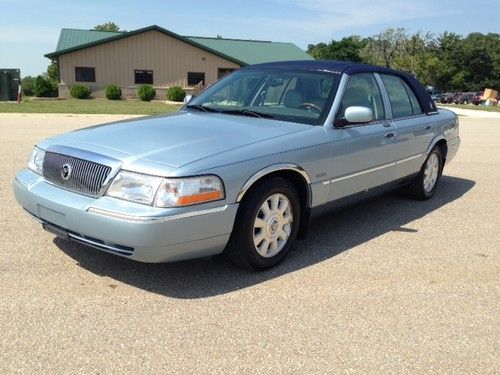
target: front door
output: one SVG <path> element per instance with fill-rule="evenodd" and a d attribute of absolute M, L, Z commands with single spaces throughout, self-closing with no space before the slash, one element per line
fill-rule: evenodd
<path fill-rule="evenodd" d="M 374 76 L 370 73 L 362 73 L 351 76 L 348 80 L 336 118 L 337 123 L 341 122 L 344 116 L 345 109 L 351 106 L 369 107 L 373 112 L 373 121 L 365 124 L 346 124 L 342 126 L 327 127 L 331 145 L 331 160 L 329 168 L 330 200 L 334 200 L 390 182 L 394 179 L 397 134 L 392 121 L 386 119 L 386 112 L 380 89 Z"/>

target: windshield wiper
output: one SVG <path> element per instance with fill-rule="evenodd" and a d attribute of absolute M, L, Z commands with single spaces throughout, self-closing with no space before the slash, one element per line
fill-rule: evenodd
<path fill-rule="evenodd" d="M 191 104 L 192 105 L 187 105 L 186 108 L 200 110 L 198 111 L 209 112 L 220 112 L 220 111 L 211 107 L 203 105 L 199 105 Z"/>
<path fill-rule="evenodd" d="M 274 116 L 270 114 L 260 112 L 247 109 L 234 109 L 230 110 L 223 110 L 219 111 L 222 113 L 229 114 L 241 115 L 255 117 L 272 119 Z"/>

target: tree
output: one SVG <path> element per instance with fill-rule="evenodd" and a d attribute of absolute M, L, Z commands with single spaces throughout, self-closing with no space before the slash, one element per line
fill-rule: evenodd
<path fill-rule="evenodd" d="M 356 35 L 353 35 L 342 39 L 339 41 L 332 40 L 329 44 L 321 43 L 315 45 L 311 43 L 308 47 L 308 53 L 316 59 L 321 60 L 327 60 L 325 59 L 334 60 L 358 62 L 363 62 L 360 52 L 365 46 L 368 40 Z"/>
<path fill-rule="evenodd" d="M 404 54 L 407 39 L 406 30 L 403 28 L 396 28 L 398 29 L 389 28 L 370 39 L 363 50 L 361 55 L 364 60 L 373 64 L 380 65 L 390 68 L 396 68 L 396 60 Z"/>
<path fill-rule="evenodd" d="M 47 74 L 45 73 L 36 77 L 33 90 L 36 97 L 56 97 L 58 94 L 58 89 L 57 82 L 49 78 Z"/>
<path fill-rule="evenodd" d="M 414 34 L 407 37 L 406 38 L 403 45 L 404 46 L 403 53 L 398 55 L 395 65 L 398 69 L 408 71 L 415 75 L 419 75 L 423 61 L 427 56 L 427 52 L 434 44 L 434 36 L 430 33 L 423 34 L 419 31 Z"/>
<path fill-rule="evenodd" d="M 419 31 L 413 34 L 408 34 L 404 28 L 388 29 L 370 38 L 362 38 L 358 36 L 350 36 L 337 41 L 333 40 L 327 43 L 310 44 L 307 52 L 317 59 L 329 59 L 368 63 L 411 72 L 425 85 L 430 85 L 443 92 L 448 91 L 478 91 L 487 87 L 500 90 L 500 34 L 494 33 L 485 34 L 479 33 L 472 33 L 464 37 L 455 33 L 445 32 L 439 36 Z"/>
<path fill-rule="evenodd" d="M 116 24 L 115 23 L 110 21 L 103 24 L 97 25 L 94 28 L 95 31 L 101 31 L 116 32 L 120 31 L 120 27 Z"/>
<path fill-rule="evenodd" d="M 26 76 L 22 78 L 21 83 L 22 91 L 23 95 L 28 96 L 33 96 L 34 94 L 35 77 L 30 76 Z"/>
<path fill-rule="evenodd" d="M 59 79 L 59 72 L 58 61 L 56 60 L 52 60 L 50 65 L 48 66 L 47 70 L 47 74 L 49 78 L 57 82 Z"/>

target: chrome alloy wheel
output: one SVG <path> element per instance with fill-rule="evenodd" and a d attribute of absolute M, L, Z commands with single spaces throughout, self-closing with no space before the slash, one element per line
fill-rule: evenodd
<path fill-rule="evenodd" d="M 426 192 L 431 192 L 434 187 L 437 181 L 439 174 L 439 170 L 440 166 L 439 159 L 438 155 L 436 153 L 432 153 L 427 160 L 424 171 L 423 182 L 424 188 Z"/>
<path fill-rule="evenodd" d="M 292 231 L 293 215 L 291 202 L 284 194 L 276 193 L 270 196 L 263 202 L 258 211 L 254 221 L 253 232 L 253 240 L 255 248 L 259 255 L 266 258 L 272 257 L 279 253 L 285 246 Z"/>

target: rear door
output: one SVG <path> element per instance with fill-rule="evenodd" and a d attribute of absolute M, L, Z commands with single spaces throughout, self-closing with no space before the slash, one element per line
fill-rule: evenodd
<path fill-rule="evenodd" d="M 394 179 L 394 163 L 396 156 L 396 130 L 392 124 L 387 118 L 381 91 L 373 73 L 359 73 L 351 76 L 348 80 L 336 118 L 337 125 L 342 119 L 346 108 L 353 106 L 371 107 L 374 115 L 373 121 L 365 124 L 349 124 L 341 126 L 331 126 L 327 127 L 331 145 L 331 158 L 329 174 L 331 178 L 327 181 L 330 185 L 330 201 L 369 189 L 389 182 Z"/>
<path fill-rule="evenodd" d="M 424 154 L 436 134 L 435 127 L 433 123 L 433 116 L 429 116 L 424 113 L 418 100 L 415 94 L 407 84 L 399 76 L 384 74 L 379 74 L 380 77 L 388 96 L 390 104 L 392 121 L 398 131 L 397 144 L 395 174 L 396 179 L 408 176 L 419 171 L 425 158 Z"/>

